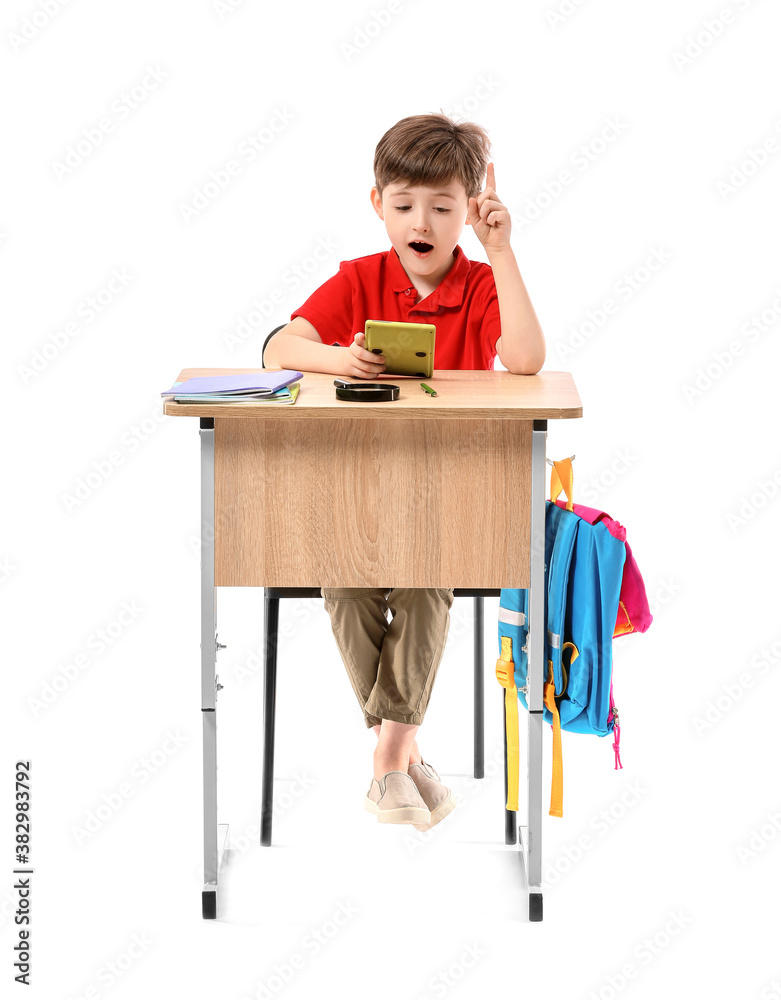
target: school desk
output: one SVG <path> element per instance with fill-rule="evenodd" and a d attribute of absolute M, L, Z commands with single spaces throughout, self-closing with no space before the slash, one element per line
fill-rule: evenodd
<path fill-rule="evenodd" d="M 385 377 L 402 388 L 397 401 L 355 402 L 336 399 L 333 375 L 304 372 L 296 404 L 163 402 L 165 415 L 199 418 L 201 447 L 201 687 L 203 734 L 204 880 L 202 891 L 202 916 L 215 917 L 221 862 L 228 840 L 228 826 L 217 822 L 217 678 L 216 587 L 333 587 L 516 588 L 529 590 L 529 660 L 527 788 L 527 824 L 517 837 L 526 871 L 530 920 L 542 920 L 541 852 L 544 619 L 544 565 L 547 420 L 581 417 L 581 402 L 570 373 L 548 371 L 527 377 L 503 371 L 436 371 L 427 381 L 439 395 L 422 392 L 417 379 Z M 260 371 L 256 368 L 184 369 L 176 379 Z M 515 815 L 505 824 L 515 844 Z"/>

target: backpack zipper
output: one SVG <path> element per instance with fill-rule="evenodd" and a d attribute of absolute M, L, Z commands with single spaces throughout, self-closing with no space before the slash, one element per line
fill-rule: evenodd
<path fill-rule="evenodd" d="M 615 760 L 614 769 L 622 769 L 623 766 L 620 757 L 620 724 L 619 715 L 614 703 L 612 677 L 611 677 L 610 700 L 610 714 L 607 722 L 613 721 L 614 729 L 614 741 L 612 745 L 615 755 Z"/>

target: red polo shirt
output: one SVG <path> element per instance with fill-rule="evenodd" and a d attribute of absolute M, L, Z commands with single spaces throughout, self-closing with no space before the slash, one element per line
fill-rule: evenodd
<path fill-rule="evenodd" d="M 394 249 L 340 263 L 339 271 L 316 290 L 290 317 L 302 316 L 314 326 L 324 343 L 350 346 L 356 332 L 363 332 L 366 320 L 430 323 L 436 326 L 434 365 L 436 369 L 485 370 L 494 368 L 495 345 L 501 334 L 498 300 L 491 267 L 486 263 L 469 261 L 459 246 L 454 249 L 455 260 L 450 270 L 432 293 L 420 300 Z"/>

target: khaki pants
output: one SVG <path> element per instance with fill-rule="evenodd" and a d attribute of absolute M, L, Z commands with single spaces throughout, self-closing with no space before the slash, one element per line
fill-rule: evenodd
<path fill-rule="evenodd" d="M 453 589 L 396 588 L 391 590 L 322 588 L 321 592 L 339 650 L 365 718 L 367 729 L 381 723 L 382 719 L 417 725 L 422 723 L 449 630 L 449 614 L 454 598 Z M 388 623 L 388 609 L 392 617 Z"/>

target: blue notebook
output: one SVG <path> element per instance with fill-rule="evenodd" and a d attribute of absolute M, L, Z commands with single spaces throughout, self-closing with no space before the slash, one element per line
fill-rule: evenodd
<path fill-rule="evenodd" d="M 294 404 L 300 389 L 300 382 L 296 382 L 287 387 L 282 388 L 270 394 L 213 394 L 190 394 L 181 397 L 175 394 L 166 398 L 166 400 L 183 403 L 196 403 L 203 402 L 226 405 L 241 403 L 258 405 L 263 404 Z"/>
<path fill-rule="evenodd" d="M 180 383 L 176 383 L 168 390 L 162 392 L 160 396 L 174 396 L 181 397 L 206 394 L 224 396 L 237 395 L 250 395 L 261 396 L 268 395 L 302 378 L 304 373 L 292 370 L 268 371 L 263 370 L 258 372 L 229 375 L 197 377 L 187 379 Z"/>

